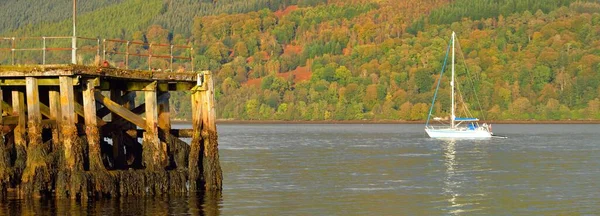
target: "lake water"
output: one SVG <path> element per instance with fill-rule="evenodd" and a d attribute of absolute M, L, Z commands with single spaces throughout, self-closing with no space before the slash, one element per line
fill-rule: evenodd
<path fill-rule="evenodd" d="M 427 138 L 422 125 L 382 124 L 260 124 L 238 125 L 218 124 L 220 155 L 224 178 L 222 195 L 194 196 L 172 196 L 152 198 L 126 198 L 84 203 L 66 200 L 45 201 L 8 197 L 0 202 L 0 214 L 44 214 L 75 215 L 90 213 L 98 215 L 349 215 L 457 215 L 470 214 L 519 215 L 597 214 L 600 210 L 600 125 L 493 125 L 494 133 L 510 137 L 506 139 L 472 140 L 439 140 Z"/>

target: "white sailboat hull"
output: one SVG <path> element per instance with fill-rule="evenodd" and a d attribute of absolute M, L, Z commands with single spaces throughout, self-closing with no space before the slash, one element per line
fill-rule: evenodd
<path fill-rule="evenodd" d="M 479 128 L 474 130 L 470 130 L 466 128 L 426 128 L 425 130 L 430 137 L 433 138 L 488 138 L 492 137 L 492 133 L 482 128 Z"/>

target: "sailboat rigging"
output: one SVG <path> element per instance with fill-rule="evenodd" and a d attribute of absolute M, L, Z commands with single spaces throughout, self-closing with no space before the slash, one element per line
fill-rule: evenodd
<path fill-rule="evenodd" d="M 434 95 L 425 127 L 426 133 L 432 138 L 485 138 L 492 137 L 491 126 L 486 123 L 479 125 L 479 119 L 472 117 L 456 117 L 455 86 L 455 47 L 456 33 L 452 31 L 451 44 L 452 59 L 451 70 L 452 74 L 450 83 L 451 89 L 451 104 L 450 125 L 442 126 L 433 126 L 429 124 L 432 114 L 443 73 L 446 66 L 449 50 L 450 52 L 450 45 L 448 48 L 438 83 Z M 443 120 L 440 118 L 435 116 L 434 120 Z"/>

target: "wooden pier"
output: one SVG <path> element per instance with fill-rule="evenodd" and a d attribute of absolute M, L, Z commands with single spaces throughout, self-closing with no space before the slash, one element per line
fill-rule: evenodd
<path fill-rule="evenodd" d="M 0 66 L 0 97 L 1 109 L 0 122 L 2 126 L 0 141 L 0 191 L 17 190 L 21 195 L 42 196 L 48 195 L 86 199 L 91 198 L 210 191 L 221 191 L 222 172 L 220 167 L 215 119 L 213 80 L 210 72 L 167 72 L 120 69 L 104 66 L 58 65 L 35 65 L 31 66 Z M 192 129 L 172 129 L 169 102 L 170 93 L 176 91 L 191 91 Z M 136 97 L 143 97 L 143 104 L 135 104 Z M 179 138 L 192 137 L 189 145 Z"/>

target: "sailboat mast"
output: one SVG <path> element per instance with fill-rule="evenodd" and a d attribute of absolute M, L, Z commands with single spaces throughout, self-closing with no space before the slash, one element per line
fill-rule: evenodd
<path fill-rule="evenodd" d="M 452 70 L 451 68 L 452 73 L 451 84 L 450 82 L 451 88 L 451 128 L 455 128 L 455 88 L 454 84 L 455 70 L 455 47 L 454 49 L 455 43 L 455 32 L 452 32 Z"/>

